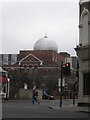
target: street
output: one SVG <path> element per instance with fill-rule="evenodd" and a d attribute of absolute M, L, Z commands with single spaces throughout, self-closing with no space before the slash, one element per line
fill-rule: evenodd
<path fill-rule="evenodd" d="M 53 105 L 54 106 L 59 105 L 59 100 L 46 100 L 40 101 L 40 105 L 37 103 L 36 103 L 33 105 L 31 101 L 32 100 L 9 100 L 7 101 L 3 101 L 2 108 L 2 118 L 88 118 L 88 113 L 77 112 L 69 111 L 60 111 L 55 109 L 51 109 L 48 107 Z M 72 102 L 71 100 L 64 101 L 63 99 L 63 106 L 66 105 L 68 106 L 73 103 Z"/>

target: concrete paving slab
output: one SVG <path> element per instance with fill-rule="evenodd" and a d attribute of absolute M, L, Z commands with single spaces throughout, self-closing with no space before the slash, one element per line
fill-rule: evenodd
<path fill-rule="evenodd" d="M 49 106 L 50 109 L 54 109 L 62 111 L 66 111 L 70 112 L 68 111 L 73 112 L 83 112 L 90 113 L 90 112 L 88 107 L 84 107 L 72 106 L 61 106 L 63 107 L 57 106 Z"/>

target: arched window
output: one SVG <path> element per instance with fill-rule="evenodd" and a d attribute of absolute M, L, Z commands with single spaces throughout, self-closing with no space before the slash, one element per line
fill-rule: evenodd
<path fill-rule="evenodd" d="M 79 24 L 80 32 L 80 45 L 84 45 L 83 46 L 88 44 L 88 23 L 89 17 L 89 13 L 88 9 L 84 8 L 84 9 L 81 14 L 80 21 L 80 26 Z"/>

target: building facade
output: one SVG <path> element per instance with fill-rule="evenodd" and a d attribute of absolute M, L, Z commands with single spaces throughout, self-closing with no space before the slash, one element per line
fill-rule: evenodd
<path fill-rule="evenodd" d="M 79 12 L 80 10 L 79 15 L 79 44 L 76 49 L 77 54 L 79 59 L 79 101 L 78 105 L 81 106 L 90 106 L 90 0 L 80 0 L 79 5 Z"/>

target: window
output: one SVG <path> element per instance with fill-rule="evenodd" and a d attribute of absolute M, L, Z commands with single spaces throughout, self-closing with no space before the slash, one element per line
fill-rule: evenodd
<path fill-rule="evenodd" d="M 24 72 L 27 73 L 27 67 L 28 66 L 24 65 Z"/>
<path fill-rule="evenodd" d="M 84 80 L 83 84 L 84 88 L 84 92 L 83 90 L 85 96 L 86 95 L 90 95 L 90 73 L 84 73 L 83 77 L 84 79 L 82 80 Z"/>
<path fill-rule="evenodd" d="M 17 54 L 12 54 L 11 57 L 11 65 L 15 64 L 17 61 Z"/>
<path fill-rule="evenodd" d="M 2 66 L 2 55 L 0 53 L 0 66 Z"/>
<path fill-rule="evenodd" d="M 3 57 L 3 63 L 4 65 L 8 65 L 8 54 L 4 54 Z"/>

